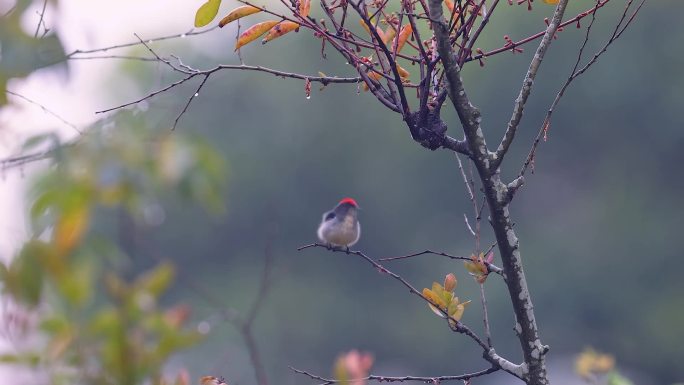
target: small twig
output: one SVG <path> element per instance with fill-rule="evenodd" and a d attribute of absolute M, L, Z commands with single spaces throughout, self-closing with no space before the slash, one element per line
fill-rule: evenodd
<path fill-rule="evenodd" d="M 304 375 L 314 380 L 321 381 L 321 385 L 328 385 L 342 383 L 347 383 L 355 381 L 399 382 L 420 382 L 438 384 L 443 381 L 447 381 L 466 380 L 486 375 L 498 371 L 500 368 L 492 367 L 476 372 L 450 376 L 435 376 L 431 377 L 409 376 L 390 376 L 374 375 L 372 374 L 363 378 L 355 378 L 350 380 L 339 380 L 322 377 L 303 370 L 297 369 L 290 366 L 289 368 L 296 373 Z"/>
<path fill-rule="evenodd" d="M 333 252 L 338 252 L 355 255 L 360 257 L 369 263 L 380 272 L 388 275 L 399 282 L 407 288 L 408 288 L 410 293 L 416 295 L 429 304 L 433 305 L 437 309 L 438 309 L 447 320 L 452 321 L 454 326 L 450 322 L 449 325 L 454 331 L 468 336 L 479 345 L 481 346 L 486 353 L 491 349 L 473 332 L 465 325 L 452 317 L 443 310 L 436 304 L 431 301 L 401 276 L 389 270 L 379 263 L 366 255 L 362 252 L 339 248 L 333 248 L 327 245 L 317 243 L 313 243 L 297 248 L 298 251 L 314 247 L 323 248 Z"/>
<path fill-rule="evenodd" d="M 477 60 L 514 49 L 544 36 L 546 29 L 544 30 L 520 40 L 505 45 L 499 48 L 470 57 L 465 62 Z M 584 12 L 580 13 L 576 16 L 562 23 L 557 27 L 561 28 L 574 23 L 593 13 L 598 9 L 606 5 L 611 0 L 602 0 L 600 4 Z"/>
<path fill-rule="evenodd" d="M 73 51 L 66 56 L 67 60 L 71 58 L 75 55 L 94 53 L 102 52 L 106 52 L 112 50 L 136 46 L 141 45 L 140 40 L 135 42 L 125 43 L 111 46 L 107 47 L 85 50 L 78 49 Z M 218 26 L 215 26 L 206 30 L 196 31 L 192 29 L 187 32 L 159 37 L 147 40 L 148 42 L 152 42 L 168 40 L 187 37 L 192 36 L 200 35 L 208 33 L 218 28 Z"/>
<path fill-rule="evenodd" d="M 577 59 L 570 75 L 557 94 L 554 100 L 548 110 L 522 167 L 517 178 L 523 177 L 529 166 L 533 163 L 537 148 L 542 138 L 544 138 L 549 128 L 552 114 L 559 103 L 565 92 L 572 82 L 588 70 L 608 48 L 614 41 L 618 39 L 634 19 L 646 0 L 642 0 L 635 11 L 631 15 L 624 26 L 622 24 L 626 17 L 633 0 L 628 0 L 622 15 L 615 28 L 611 36 L 604 46 L 598 51 L 594 55 L 584 66 L 578 69 L 582 56 L 582 54 L 588 42 L 592 26 L 596 18 L 596 12 L 592 12 L 592 18 L 587 28 L 586 34 L 579 51 Z M 598 9 L 601 0 L 597 0 L 597 4 L 595 8 Z"/>
<path fill-rule="evenodd" d="M 40 28 L 41 25 L 43 25 L 46 32 L 47 32 L 47 29 L 44 24 L 44 16 L 46 9 L 47 4 L 47 0 L 44 0 L 41 11 L 39 14 L 40 18 L 36 27 L 35 33 L 34 34 L 34 38 L 37 38 Z"/>
<path fill-rule="evenodd" d="M 541 41 L 530 64 L 515 102 L 512 115 L 508 123 L 507 128 L 491 162 L 490 172 L 497 170 L 513 141 L 521 121 L 527 100 L 532 90 L 535 78 L 547 51 L 559 27 L 569 0 L 560 0 L 557 6 Z"/>
<path fill-rule="evenodd" d="M 137 104 L 184 83 L 197 76 L 204 76 L 208 78 L 212 74 L 221 70 L 233 69 L 236 70 L 243 70 L 269 73 L 278 77 L 300 79 L 308 79 L 312 82 L 317 82 L 326 85 L 333 83 L 345 83 L 350 84 L 359 82 L 362 79 L 358 77 L 348 77 L 342 78 L 338 77 L 318 76 L 312 76 L 286 72 L 259 66 L 239 65 L 220 65 L 211 69 L 194 72 L 188 72 L 187 76 L 160 89 L 150 93 L 136 100 L 113 107 L 95 112 L 97 114 L 105 113 Z"/>
<path fill-rule="evenodd" d="M 207 75 L 205 75 L 203 79 L 195 91 L 190 97 L 182 110 L 177 116 L 174 121 L 174 123 L 171 130 L 175 130 L 179 121 L 182 116 L 188 109 L 191 103 L 195 98 L 199 96 L 199 92 L 203 87 L 210 76 L 208 73 Z"/>
<path fill-rule="evenodd" d="M 378 261 L 390 261 L 406 259 L 412 258 L 424 255 L 433 255 L 442 256 L 453 260 L 472 261 L 470 257 L 455 256 L 442 252 L 438 252 L 430 250 L 425 250 L 417 253 L 399 256 L 382 258 L 378 259 Z M 493 264 L 485 262 L 489 271 L 503 276 L 503 270 Z M 485 253 L 485 255 L 492 250 L 496 243 Z"/>
<path fill-rule="evenodd" d="M 480 283 L 481 302 L 483 310 L 483 319 L 485 336 L 487 341 L 487 345 L 491 347 L 492 345 L 491 334 L 488 315 L 487 304 L 484 287 L 484 283 Z"/>
<path fill-rule="evenodd" d="M 78 134 L 82 134 L 82 131 L 74 124 L 68 121 L 58 114 L 52 111 L 43 105 L 27 97 L 17 93 L 9 90 L 5 90 L 6 93 L 14 96 L 19 98 L 40 108 L 46 113 L 54 117 L 77 132 Z"/>

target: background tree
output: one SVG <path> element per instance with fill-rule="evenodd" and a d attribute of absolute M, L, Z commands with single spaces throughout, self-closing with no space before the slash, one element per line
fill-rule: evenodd
<path fill-rule="evenodd" d="M 375 73 L 381 74 L 384 76 L 390 77 L 390 79 L 386 79 L 381 82 L 375 82 L 369 78 L 369 88 L 378 95 L 384 97 L 386 102 L 388 97 L 392 98 L 392 87 L 395 88 L 394 92 L 399 96 L 395 97 L 394 104 L 395 107 L 402 105 L 402 108 L 399 108 L 399 111 L 404 118 L 409 124 L 408 124 L 412 134 L 415 132 L 418 134 L 412 135 L 416 140 L 429 147 L 434 147 L 443 146 L 446 144 L 447 147 L 454 147 L 450 149 L 458 151 L 459 150 L 466 152 L 469 157 L 473 157 L 473 152 L 468 141 L 461 141 L 445 136 L 443 132 L 441 132 L 443 128 L 438 119 L 434 119 L 439 116 L 435 116 L 435 110 L 436 105 L 433 102 L 431 106 L 429 102 L 432 102 L 432 96 L 427 96 L 428 101 L 425 105 L 426 110 L 421 110 L 421 106 L 417 107 L 419 111 L 422 111 L 429 115 L 432 113 L 432 120 L 428 123 L 431 125 L 436 125 L 435 127 L 418 124 L 412 124 L 410 120 L 416 118 L 411 118 L 411 114 L 404 109 L 402 109 L 403 107 L 400 89 L 404 86 L 401 82 L 397 83 L 397 77 L 395 72 L 393 76 L 381 70 L 373 72 L 374 68 L 381 69 L 377 66 L 381 66 L 381 60 L 385 59 L 381 59 L 377 63 L 373 63 L 368 65 L 364 64 L 358 64 L 357 68 L 361 68 L 359 76 L 363 78 L 364 74 L 368 77 L 368 73 L 374 74 Z M 428 95 L 433 94 L 437 97 L 433 100 L 439 101 L 439 97 L 445 98 L 446 94 L 443 90 L 447 90 L 446 85 L 450 84 L 447 80 L 442 83 L 437 83 L 437 87 L 430 81 L 423 81 L 423 87 L 429 91 L 429 89 L 424 85 L 427 84 L 434 89 L 435 87 L 437 92 L 426 92 L 422 95 Z M 199 71 L 196 76 L 194 73 L 188 74 L 187 73 L 188 79 L 196 77 L 199 79 L 206 80 L 212 74 L 218 72 L 217 70 L 213 72 Z M 490 189 L 490 192 L 496 192 L 496 186 L 501 190 L 499 196 L 504 196 L 503 199 L 508 200 L 508 194 L 502 194 L 503 189 L 502 188 L 503 184 L 498 184 L 490 180 L 493 190 Z M 370 38 L 373 44 L 377 44 L 379 47 L 382 39 L 374 33 Z M 500 161 L 501 157 L 488 159 L 493 162 L 491 164 L 498 166 L 498 162 Z M 494 173 L 490 170 L 487 174 L 492 174 L 487 177 L 489 178 L 500 178 L 496 173 Z M 550 41 L 550 37 L 554 35 L 555 31 L 551 28 L 549 29 L 553 32 L 547 34 L 547 42 Z M 541 125 L 542 130 L 541 131 L 540 137 L 548 127 L 546 123 Z M 509 186 L 513 188 L 513 189 L 517 187 L 521 179 L 516 179 L 519 181 Z M 503 151 L 502 156 L 506 151 L 507 145 L 506 145 L 505 140 L 502 146 Z M 428 48 L 432 54 L 436 56 L 434 46 Z M 327 81 L 325 76 L 319 76 L 318 78 L 324 82 Z M 531 355 L 534 350 L 531 346 L 528 350 L 530 355 Z M 309 80 L 317 81 L 316 77 L 309 77 Z M 497 151 L 492 154 L 486 153 L 487 156 L 494 156 L 493 154 L 499 153 Z M 479 251 L 480 249 L 479 245 L 475 246 L 475 251 Z M 473 227 L 475 227 L 475 222 L 474 218 L 470 218 L 473 223 Z M 477 9 L 469 15 L 478 14 Z M 486 182 L 483 186 L 485 192 L 487 191 Z M 504 207 L 508 204 L 507 200 L 502 207 L 502 212 Z M 375 50 L 375 48 L 371 47 L 367 47 L 368 50 Z M 305 79 L 304 85 L 306 90 L 307 81 Z M 479 216 L 478 209 L 476 209 L 476 215 L 474 216 Z M 508 369 L 510 369 L 513 371 L 518 370 L 512 367 Z M 440 130 L 433 129 L 439 125 Z M 489 10 L 489 15 L 493 14 L 492 10 Z M 438 63 L 434 65 L 438 67 L 442 65 Z M 475 128 L 473 133 L 477 134 L 477 129 Z M 471 5 L 465 5 L 468 6 L 477 6 L 477 4 L 473 4 Z M 475 168 L 479 171 L 482 166 Z M 407 12 L 406 18 L 409 18 L 409 13 Z M 511 135 L 509 129 L 507 137 Z M 416 81 L 415 84 L 420 84 L 420 81 Z M 303 74 L 298 76 L 306 78 Z M 506 268 L 505 259 L 504 260 L 504 268 Z M 554 25 L 554 23 L 550 23 L 550 27 Z M 389 25 L 385 25 L 383 28 L 389 27 Z M 441 57 L 448 57 L 449 55 L 440 56 Z M 181 67 L 177 67 L 186 70 L 188 69 Z M 389 107 L 396 111 L 396 108 Z M 504 230 L 508 231 L 505 225 Z M 479 237 L 479 232 L 474 231 L 478 235 Z M 467 14 L 467 12 L 460 12 L 464 14 Z M 349 63 L 355 63 L 357 62 L 351 61 Z M 203 82 L 202 84 L 212 84 Z M 504 239 L 508 241 L 508 236 Z M 502 253 L 502 258 L 503 258 L 505 253 Z M 490 59 L 489 63 L 490 62 L 495 59 Z M 385 89 L 385 92 L 383 93 L 382 89 Z M 449 79 L 446 76 L 445 74 L 445 79 Z M 436 112 L 439 113 L 438 107 Z M 416 18 L 420 15 L 416 14 Z M 446 99 L 442 99 L 443 103 Z M 497 241 L 499 238 L 497 233 Z M 467 44 L 464 48 L 467 49 Z M 388 62 L 384 64 L 389 64 L 389 60 Z M 427 60 L 425 64 L 427 67 Z M 405 86 L 409 88 L 410 85 Z M 492 219 L 496 218 L 494 215 Z M 459 91 L 455 94 L 458 95 Z M 629 20 L 629 16 L 628 18 L 625 20 Z M 468 25 L 465 22 L 464 25 Z M 390 58 L 392 53 L 390 52 Z M 362 56 L 361 54 L 356 56 Z M 393 67 L 390 64 L 389 67 Z M 396 69 L 398 74 L 398 67 L 397 69 Z M 349 79 L 344 81 L 350 81 Z M 441 95 L 439 91 L 442 91 Z M 422 129 L 423 133 L 420 133 Z M 493 358 L 490 355 L 489 358 Z M 399 30 L 401 28 L 396 28 Z M 327 44 L 332 44 L 331 42 Z M 379 55 L 378 58 L 382 56 Z M 357 79 L 353 81 L 358 81 Z M 418 117 L 420 115 L 415 115 Z M 489 214 L 494 214 L 493 212 Z M 465 28 L 462 30 L 465 31 Z M 439 29 L 436 30 L 439 32 Z M 458 32 L 458 29 L 455 31 Z M 417 120 L 420 122 L 420 119 Z M 496 198 L 496 195 L 493 196 Z M 472 30 L 469 32 L 473 32 Z M 475 20 L 476 18 L 472 19 Z M 463 44 L 460 45 L 463 46 Z M 389 59 L 389 57 L 386 58 Z M 505 187 L 508 188 L 508 186 Z M 477 189 L 474 190 L 477 191 Z M 486 351 L 489 352 L 489 350 Z"/>

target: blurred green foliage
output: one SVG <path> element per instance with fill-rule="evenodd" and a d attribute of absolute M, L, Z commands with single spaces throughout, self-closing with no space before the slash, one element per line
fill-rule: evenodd
<path fill-rule="evenodd" d="M 29 34 L 21 27 L 21 18 L 30 6 L 39 1 L 29 0 L 18 0 L 12 9 L 4 15 L 0 15 L 0 107 L 7 103 L 6 87 L 10 78 L 22 78 L 39 69 L 58 64 L 65 65 L 65 59 L 66 55 L 60 39 L 54 32 L 50 33 L 41 26 L 35 34 Z M 52 0 L 55 4 L 56 0 Z"/>
<path fill-rule="evenodd" d="M 178 304 L 164 306 L 159 302 L 174 281 L 175 268 L 169 261 L 155 260 L 154 266 L 142 272 L 125 271 L 129 259 L 112 238 L 104 234 L 97 234 L 97 219 L 118 215 L 129 216 L 133 222 L 148 225 L 159 221 L 147 214 L 147 208 L 171 191 L 177 192 L 184 201 L 195 202 L 213 212 L 221 212 L 225 170 L 222 158 L 202 140 L 155 131 L 146 125 L 142 115 L 125 111 L 97 124 L 72 143 L 61 147 L 50 134 L 27 140 L 28 147 L 55 146 L 54 164 L 36 178 L 31 192 L 32 204 L 30 212 L 34 235 L 8 265 L 0 265 L 0 279 L 4 296 L 34 313 L 38 320 L 37 329 L 24 331 L 45 337 L 38 343 L 22 343 L 18 353 L 6 353 L 0 357 L 3 362 L 28 365 L 48 374 L 48 384 L 134 385 L 150 383 L 165 384 L 163 369 L 171 355 L 198 342 L 202 336 L 186 326 L 189 313 L 188 305 Z"/>

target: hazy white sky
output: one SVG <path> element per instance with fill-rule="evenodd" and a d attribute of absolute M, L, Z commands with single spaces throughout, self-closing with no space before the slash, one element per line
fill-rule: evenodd
<path fill-rule="evenodd" d="M 92 49 L 134 41 L 134 32 L 146 39 L 158 36 L 186 32 L 193 27 L 194 12 L 205 0 L 170 1 L 166 0 L 59 0 L 59 8 L 49 7 L 45 17 L 47 27 L 57 31 L 68 53 L 76 49 Z M 69 62 L 69 76 L 49 70 L 36 72 L 26 79 L 16 79 L 9 82 L 8 89 L 32 99 L 79 127 L 83 127 L 97 119 L 94 111 L 111 106 L 111 102 L 104 98 L 106 93 L 100 92 L 109 75 L 120 63 L 106 60 Z M 0 259 L 8 260 L 29 234 L 24 219 L 25 211 L 24 192 L 29 173 L 42 165 L 36 164 L 23 169 L 0 171 Z M 38 132 L 57 130 L 65 140 L 77 135 L 74 130 L 35 106 L 11 96 L 12 105 L 0 110 L 0 159 L 14 155 L 25 138 Z M 33 33 L 39 20 L 37 7 L 43 2 L 35 2 L 36 9 L 26 12 L 22 23 L 28 32 Z M 17 373 L 7 366 L 0 366 L 0 383 L 17 383 Z M 0 0 L 0 14 L 7 12 L 15 1 Z M 0 351 L 10 347 L 0 339 Z M 232 2 L 225 2 L 222 8 L 230 7 Z"/>
<path fill-rule="evenodd" d="M 204 0 L 180 1 L 171 2 L 162 0 L 121 0 L 117 1 L 93 0 L 59 0 L 59 8 L 49 7 L 45 17 L 47 27 L 56 30 L 62 40 L 68 53 L 76 49 L 93 49 L 133 41 L 135 32 L 146 39 L 168 34 L 181 33 L 193 28 L 194 12 Z M 8 89 L 34 100 L 79 127 L 83 127 L 97 119 L 94 111 L 111 105 L 101 90 L 108 75 L 120 62 L 104 60 L 90 61 L 70 61 L 68 78 L 62 71 L 39 71 L 24 79 L 16 79 L 9 82 Z M 40 109 L 24 101 L 10 96 L 14 105 L 0 110 L 0 159 L 13 155 L 26 137 L 37 132 L 57 130 L 65 140 L 78 134 L 75 131 Z M 26 227 L 22 220 L 24 207 L 22 199 L 25 176 L 35 165 L 23 170 L 6 171 L 0 180 L 0 236 L 0 258 L 6 259 L 26 235 Z M 23 19 L 24 28 L 33 33 L 39 18 L 37 14 L 40 2 L 35 2 L 36 9 L 26 12 Z M 0 0 L 0 13 L 6 12 L 15 1 Z M 229 3 L 223 6 L 230 7 Z"/>

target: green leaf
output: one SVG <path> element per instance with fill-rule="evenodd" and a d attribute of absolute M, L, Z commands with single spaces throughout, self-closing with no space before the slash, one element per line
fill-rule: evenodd
<path fill-rule="evenodd" d="M 40 322 L 40 329 L 50 334 L 55 334 L 62 333 L 69 329 L 69 321 L 62 316 L 56 315 L 46 318 Z"/>
<path fill-rule="evenodd" d="M 612 371 L 614 372 L 610 372 L 607 376 L 607 385 L 633 385 L 633 382 L 628 379 L 620 374 L 616 371 Z"/>
<path fill-rule="evenodd" d="M 78 306 L 82 306 L 87 303 L 93 293 L 94 287 L 94 268 L 92 263 L 88 261 L 83 260 L 70 266 L 70 274 L 57 277 L 57 286 L 63 296 L 71 305 Z"/>
<path fill-rule="evenodd" d="M 195 17 L 195 27 L 201 27 L 205 26 L 211 22 L 215 18 L 218 13 L 221 2 L 221 0 L 209 0 L 201 6 L 198 10 Z"/>
<path fill-rule="evenodd" d="M 18 256 L 14 258 L 9 267 L 3 274 L 4 290 L 10 294 L 17 300 L 29 306 L 35 306 L 40 302 L 43 285 L 43 277 L 44 271 L 41 263 L 48 251 L 44 243 L 35 240 L 27 243 L 20 252 Z"/>
<path fill-rule="evenodd" d="M 168 287 L 172 281 L 175 273 L 173 265 L 169 263 L 162 263 L 153 270 L 140 277 L 137 281 L 136 285 L 139 289 L 149 293 L 156 298 L 160 296 Z"/>
<path fill-rule="evenodd" d="M 13 364 L 22 364 L 27 365 L 31 367 L 35 367 L 39 364 L 41 359 L 39 354 L 35 353 L 22 353 L 18 354 L 0 354 L 0 363 Z"/>
<path fill-rule="evenodd" d="M 60 143 L 60 139 L 56 134 L 51 132 L 52 133 L 48 133 L 36 135 L 30 137 L 23 143 L 22 148 L 22 152 L 29 151 L 38 147 L 42 144 L 47 141 L 51 141 L 53 146 L 57 147 Z"/>

